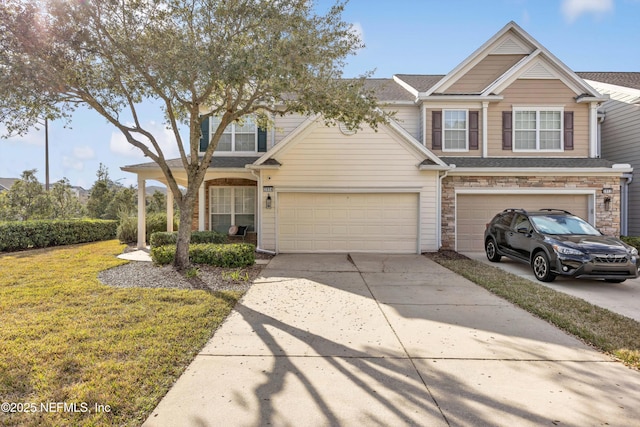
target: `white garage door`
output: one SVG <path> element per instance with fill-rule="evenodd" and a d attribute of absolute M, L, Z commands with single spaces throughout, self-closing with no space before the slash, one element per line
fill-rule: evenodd
<path fill-rule="evenodd" d="M 418 220 L 418 193 L 290 193 L 278 193 L 278 252 L 350 252 L 417 253 Z"/>
<path fill-rule="evenodd" d="M 456 219 L 457 229 L 457 252 L 472 251 L 482 251 L 485 227 L 497 213 L 509 208 L 520 208 L 528 210 L 533 210 L 547 208 L 564 209 L 589 221 L 589 196 L 584 194 L 579 195 L 565 194 L 530 194 L 524 195 L 502 194 L 458 194 L 457 199 Z"/>

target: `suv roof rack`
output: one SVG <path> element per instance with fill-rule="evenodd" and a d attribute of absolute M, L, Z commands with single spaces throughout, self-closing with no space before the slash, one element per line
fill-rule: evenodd
<path fill-rule="evenodd" d="M 527 211 L 525 209 L 517 208 L 507 208 L 509 209 L 504 209 L 503 212 L 518 212 L 522 213 L 527 214 Z"/>
<path fill-rule="evenodd" d="M 543 211 L 556 211 L 565 213 L 570 215 L 574 215 L 572 213 L 565 210 L 552 208 L 543 208 L 538 210 Z"/>

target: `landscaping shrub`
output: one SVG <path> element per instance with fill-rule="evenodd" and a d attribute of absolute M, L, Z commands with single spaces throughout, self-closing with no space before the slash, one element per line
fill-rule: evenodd
<path fill-rule="evenodd" d="M 214 231 L 193 231 L 191 234 L 191 243 L 195 244 L 202 243 L 212 243 L 221 244 L 227 242 L 227 237 L 225 234 Z M 151 234 L 149 242 L 152 247 L 168 245 L 175 245 L 177 242 L 177 232 L 156 232 Z"/>
<path fill-rule="evenodd" d="M 109 220 L 96 220 L 84 219 L 82 220 L 48 220 L 8 222 L 0 223 L 0 251 L 13 251 L 34 248 L 40 248 L 114 239 L 116 237 L 117 221 Z"/>
<path fill-rule="evenodd" d="M 246 243 L 230 244 L 223 244 L 202 243 L 198 244 L 191 244 L 189 248 L 189 257 L 192 263 L 199 264 L 206 264 L 220 267 L 231 268 L 238 268 L 253 265 L 255 262 L 255 245 Z M 162 265 L 168 264 L 173 262 L 176 248 L 175 245 L 165 245 L 161 246 L 152 246 L 151 251 L 151 256 L 154 263 Z"/>
<path fill-rule="evenodd" d="M 631 246 L 635 247 L 636 249 L 640 250 L 640 237 L 626 236 L 621 236 L 620 239 L 624 242 Z"/>
<path fill-rule="evenodd" d="M 123 243 L 133 243 L 137 242 L 137 216 L 130 216 L 127 214 L 121 214 L 119 217 L 119 224 L 117 234 L 117 238 Z M 146 227 L 146 241 L 149 242 L 152 235 L 157 233 L 172 234 L 165 231 L 167 228 L 167 218 L 166 213 L 147 214 L 145 223 Z M 174 218 L 174 230 L 179 226 L 176 218 Z"/>

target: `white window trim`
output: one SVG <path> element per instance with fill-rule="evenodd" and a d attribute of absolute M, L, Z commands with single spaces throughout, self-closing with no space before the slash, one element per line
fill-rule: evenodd
<path fill-rule="evenodd" d="M 254 203 L 255 203 L 254 210 L 254 222 L 253 226 L 254 230 L 257 229 L 257 212 L 258 194 L 257 187 L 253 186 L 210 186 L 209 189 L 209 230 L 212 231 L 212 222 L 211 217 L 214 213 L 212 207 L 213 209 L 213 195 L 214 189 L 231 189 L 231 212 L 228 214 L 231 215 L 231 225 L 235 225 L 236 218 L 235 205 L 235 189 L 240 188 L 254 188 L 255 192 Z"/>
<path fill-rule="evenodd" d="M 226 132 L 226 128 L 224 134 L 222 135 L 230 133 L 231 135 L 231 151 L 222 151 L 216 150 L 216 154 L 223 154 L 227 155 L 234 154 L 254 154 L 258 152 L 258 127 L 254 120 L 255 129 L 254 134 L 254 149 L 246 151 L 236 151 L 235 147 L 236 141 L 236 122 L 231 123 L 228 127 L 232 128 L 230 132 Z M 213 129 L 213 120 L 209 120 L 209 129 L 210 135 L 213 135 L 216 129 Z M 248 133 L 242 133 L 247 135 Z"/>
<path fill-rule="evenodd" d="M 441 124 L 442 131 L 442 152 L 469 152 L 469 109 L 442 109 L 442 126 Z M 458 112 L 463 111 L 465 114 L 465 149 L 452 149 L 446 148 L 446 133 L 447 131 L 445 127 L 446 119 L 446 112 Z"/>
<path fill-rule="evenodd" d="M 512 109 L 512 151 L 515 152 L 529 153 L 550 152 L 564 152 L 564 107 L 527 106 L 514 106 Z M 540 112 L 546 112 L 549 111 L 560 112 L 560 149 L 540 149 L 540 129 L 539 122 Z M 520 149 L 516 148 L 516 115 L 515 113 L 521 111 L 536 111 L 536 149 Z"/>

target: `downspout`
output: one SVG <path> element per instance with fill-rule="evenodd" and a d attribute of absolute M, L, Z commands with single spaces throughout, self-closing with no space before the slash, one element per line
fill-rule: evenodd
<path fill-rule="evenodd" d="M 633 173 L 625 173 L 622 175 L 622 179 L 626 179 L 626 182 L 623 182 L 621 186 L 621 216 L 620 235 L 624 236 L 628 235 L 628 212 L 629 190 L 629 186 L 633 180 Z"/>

